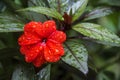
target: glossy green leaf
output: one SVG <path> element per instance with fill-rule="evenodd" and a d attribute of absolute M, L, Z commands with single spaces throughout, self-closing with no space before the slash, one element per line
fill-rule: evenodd
<path fill-rule="evenodd" d="M 85 74 L 88 72 L 87 59 L 88 61 L 88 54 L 86 53 L 88 53 L 86 49 L 82 44 L 77 41 L 67 41 L 65 45 L 65 56 L 62 57 L 62 60 L 68 64 L 76 68 L 81 71 Z"/>
<path fill-rule="evenodd" d="M 23 31 L 23 26 L 24 24 L 17 15 L 15 15 L 8 13 L 4 13 L 0 14 L 0 32 L 16 32 Z"/>
<path fill-rule="evenodd" d="M 46 17 L 45 15 L 33 12 L 26 12 L 28 19 L 36 21 L 40 21 L 43 22 L 47 20 L 48 20 L 49 17 Z M 43 7 L 48 7 L 50 5 L 47 4 L 47 0 L 28 0 L 28 7 L 36 7 L 34 6 L 38 7 L 36 6 Z M 38 16 L 39 16 L 39 17 L 38 18 Z"/>
<path fill-rule="evenodd" d="M 12 79 L 10 80 L 34 80 L 34 72 L 33 68 L 28 66 L 28 67 L 22 65 L 18 65 L 20 66 L 17 66 L 12 75 Z"/>
<path fill-rule="evenodd" d="M 23 31 L 23 24 L 21 23 L 7 23 L 5 24 L 0 24 L 0 32 L 18 32 Z"/>
<path fill-rule="evenodd" d="M 50 72 L 51 68 L 50 70 L 51 66 L 50 64 L 48 65 L 37 73 L 37 78 L 38 76 L 37 80 L 50 80 Z"/>
<path fill-rule="evenodd" d="M 13 14 L 7 13 L 4 13 L 0 14 L 0 21 L 1 25 L 3 23 L 14 23 L 12 22 L 18 23 L 16 22 L 22 23 L 22 22 L 18 16 Z"/>
<path fill-rule="evenodd" d="M 30 7 L 28 8 L 27 8 L 19 10 L 17 11 L 31 11 L 42 14 L 49 16 L 50 16 L 59 20 L 63 20 L 63 19 L 62 15 L 55 10 L 50 8 L 42 7 Z"/>
<path fill-rule="evenodd" d="M 85 16 L 85 20 L 88 20 L 97 18 L 102 17 L 108 15 L 112 13 L 112 9 L 110 8 L 98 8 L 100 9 L 96 9 L 92 11 Z"/>
<path fill-rule="evenodd" d="M 69 14 L 72 10 L 72 21 L 74 21 L 78 19 L 82 14 L 84 12 L 88 2 L 88 0 L 80 0 L 78 1 L 72 5 L 70 9 L 69 8 L 68 12 Z"/>
<path fill-rule="evenodd" d="M 56 0 L 48 0 L 48 1 L 50 8 L 55 9 L 60 11 L 61 14 L 65 14 L 63 13 L 66 12 L 69 14 L 69 10 L 70 10 L 72 5 L 76 3 L 76 2 L 80 0 L 58 0 L 60 1 Z M 61 10 L 59 10 L 59 9 L 60 9 Z"/>
<path fill-rule="evenodd" d="M 102 26 L 98 25 L 99 24 L 87 23 L 80 23 L 82 24 L 78 24 L 74 26 L 73 27 L 74 30 L 77 31 L 82 34 L 95 40 L 99 43 L 105 44 L 113 46 L 120 46 L 120 38 L 115 34 L 111 32 Z"/>

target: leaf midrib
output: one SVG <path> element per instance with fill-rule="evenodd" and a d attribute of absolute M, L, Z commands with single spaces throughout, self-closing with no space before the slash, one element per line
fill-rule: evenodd
<path fill-rule="evenodd" d="M 67 48 L 74 57 L 78 63 L 79 63 L 83 70 L 85 70 L 85 69 L 82 64 L 81 64 L 77 58 L 74 54 L 74 53 L 71 49 L 67 44 L 68 43 L 64 43 Z"/>
<path fill-rule="evenodd" d="M 101 35 L 101 37 L 104 36 L 112 39 L 113 41 L 116 40 L 117 36 L 116 37 L 116 38 L 111 37 L 107 37 L 109 36 L 105 34 L 105 35 L 102 34 L 90 28 L 90 29 L 84 27 L 79 25 L 77 25 L 79 29 L 80 28 L 83 28 L 88 30 L 92 32 L 93 33 L 92 31 L 96 32 L 98 35 Z M 80 26 L 81 27 L 79 27 L 79 26 Z M 112 35 L 113 35 L 113 34 L 112 33 Z M 117 41 L 118 41 L 118 40 L 117 39 Z"/>

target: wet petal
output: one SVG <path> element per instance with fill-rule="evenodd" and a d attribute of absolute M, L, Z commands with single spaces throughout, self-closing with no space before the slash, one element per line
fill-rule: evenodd
<path fill-rule="evenodd" d="M 21 46 L 20 49 L 21 54 L 25 55 L 29 50 L 31 47 L 32 46 Z"/>
<path fill-rule="evenodd" d="M 40 26 L 40 28 L 36 30 L 38 34 L 44 38 L 47 38 L 52 32 L 56 31 L 56 25 L 54 21 L 50 20 L 45 22 L 41 25 L 43 26 Z"/>
<path fill-rule="evenodd" d="M 18 40 L 19 45 L 27 45 L 36 43 L 42 40 L 36 35 L 31 34 L 27 34 L 27 35 L 24 34 L 20 36 Z"/>
<path fill-rule="evenodd" d="M 43 25 L 41 24 L 43 23 L 39 22 L 32 21 L 28 23 L 24 26 L 24 31 L 28 33 L 35 33 L 37 29 L 38 29 Z"/>
<path fill-rule="evenodd" d="M 56 61 L 60 60 L 60 56 L 58 55 L 56 55 L 52 52 L 51 51 L 46 45 L 44 48 L 44 56 L 46 61 L 51 62 L 58 62 Z"/>
<path fill-rule="evenodd" d="M 48 40 L 46 43 L 46 44 L 49 48 L 51 52 L 55 55 L 60 55 L 60 56 L 64 55 L 64 49 L 62 45 L 62 44 L 55 42 L 51 40 Z"/>
<path fill-rule="evenodd" d="M 34 66 L 39 67 L 46 62 L 46 59 L 45 61 L 44 56 L 42 52 L 41 52 L 33 62 Z"/>
<path fill-rule="evenodd" d="M 54 32 L 50 35 L 48 39 L 51 39 L 56 41 L 60 43 L 63 43 L 66 39 L 66 34 L 64 32 L 60 31 L 56 31 Z"/>
<path fill-rule="evenodd" d="M 21 46 L 21 50 L 20 48 L 22 54 L 26 55 L 25 56 L 26 63 L 27 62 L 32 62 L 41 52 L 43 48 L 41 45 L 41 43 L 38 43 L 40 44 L 26 46 Z"/>

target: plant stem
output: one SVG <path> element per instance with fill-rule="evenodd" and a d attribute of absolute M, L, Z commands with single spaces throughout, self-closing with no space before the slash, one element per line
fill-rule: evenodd
<path fill-rule="evenodd" d="M 61 13 L 61 5 L 60 0 L 58 0 L 58 12 Z"/>
<path fill-rule="evenodd" d="M 68 39 L 80 39 L 89 40 L 93 40 L 91 38 L 82 36 L 76 36 L 72 37 L 68 37 Z"/>

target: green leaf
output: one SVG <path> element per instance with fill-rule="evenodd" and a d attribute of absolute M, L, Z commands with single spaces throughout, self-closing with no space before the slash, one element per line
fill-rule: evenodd
<path fill-rule="evenodd" d="M 87 59 L 88 61 L 88 54 L 86 53 L 88 53 L 86 49 L 82 44 L 77 41 L 67 41 L 65 45 L 65 50 L 66 54 L 65 52 L 66 55 L 62 57 L 62 60 L 68 64 L 76 68 L 81 71 L 85 74 L 88 72 Z"/>
<path fill-rule="evenodd" d="M 120 0 L 100 0 L 99 3 L 105 4 L 109 4 L 111 6 L 120 6 Z"/>
<path fill-rule="evenodd" d="M 27 66 L 27 67 L 22 65 L 18 65 L 20 66 L 17 66 L 12 75 L 12 79 L 10 80 L 34 80 L 34 69 L 31 67 Z M 28 69 L 28 67 L 29 67 L 29 68 Z"/>
<path fill-rule="evenodd" d="M 58 10 L 58 0 L 47 0 L 49 4 L 50 8 L 57 10 Z M 61 1 L 63 1 L 63 0 L 59 0 L 61 4 Z"/>
<path fill-rule="evenodd" d="M 46 0 L 29 0 L 28 3 L 29 6 L 38 6 L 45 7 L 49 7 L 48 1 Z"/>
<path fill-rule="evenodd" d="M 69 15 L 72 10 L 72 22 L 73 22 L 79 18 L 85 10 L 86 6 L 87 6 L 88 0 L 80 0 L 78 1 L 72 5 L 70 9 L 68 11 Z"/>
<path fill-rule="evenodd" d="M 115 24 L 115 22 L 119 23 L 119 21 L 118 21 L 118 16 L 116 16 L 116 14 L 113 14 L 109 16 L 103 17 L 102 18 L 98 19 L 98 23 L 101 25 L 112 31 L 112 32 L 117 33 L 118 30 L 117 25 Z M 113 16 L 116 16 L 116 17 L 113 17 Z M 114 15 L 112 16 L 112 15 Z"/>
<path fill-rule="evenodd" d="M 0 23 L 14 23 L 12 22 L 18 23 L 16 22 L 21 23 L 23 22 L 19 19 L 21 18 L 16 15 L 8 13 L 3 13 L 1 14 L 0 15 Z"/>
<path fill-rule="evenodd" d="M 112 79 L 103 72 L 100 72 L 97 77 L 97 80 L 110 80 Z"/>
<path fill-rule="evenodd" d="M 49 16 L 50 16 L 59 20 L 63 20 L 63 19 L 62 15 L 55 10 L 50 8 L 42 7 L 30 7 L 28 8 L 27 8 L 19 10 L 17 11 L 31 11 L 42 14 Z"/>
<path fill-rule="evenodd" d="M 80 23 L 82 24 L 78 24 L 74 26 L 73 27 L 74 30 L 77 31 L 82 34 L 95 40 L 99 43 L 106 44 L 112 46 L 120 46 L 120 38 L 115 34 L 111 32 L 105 28 L 97 24 L 89 23 Z"/>
<path fill-rule="evenodd" d="M 38 21 L 45 22 L 43 21 L 49 20 L 47 19 L 51 17 L 45 16 L 45 15 L 33 12 L 24 12 L 28 15 L 25 15 L 29 18 L 27 19 Z M 28 0 L 28 7 L 36 7 L 34 6 L 38 7 L 36 6 L 43 7 L 49 7 L 49 5 L 47 1 L 48 0 Z M 38 16 L 39 16 L 39 17 L 38 18 Z"/>
<path fill-rule="evenodd" d="M 69 10 L 70 10 L 72 5 L 76 3 L 76 2 L 80 0 L 58 0 L 60 1 L 56 0 L 48 0 L 48 1 L 50 8 L 57 10 L 61 9 L 60 10 L 60 13 L 63 14 L 65 13 L 63 12 L 68 12 L 69 15 L 68 9 Z"/>
<path fill-rule="evenodd" d="M 100 9 L 96 9 L 92 11 L 85 16 L 85 20 L 89 20 L 101 17 L 108 15 L 112 13 L 112 9 L 110 8 L 98 8 Z"/>
<path fill-rule="evenodd" d="M 37 73 L 38 77 L 37 75 L 38 79 L 36 80 L 50 80 L 50 71 L 51 65 L 47 65 L 46 67 L 41 70 Z"/>
<path fill-rule="evenodd" d="M 113 79 L 118 80 L 120 79 L 120 70 L 119 72 L 120 67 L 119 69 L 120 65 L 119 63 L 120 62 L 116 63 L 112 65 L 111 64 L 108 68 L 107 66 L 107 71 L 111 72 L 115 74 L 115 78 Z M 120 55 L 118 55 L 115 57 L 113 58 L 119 57 L 120 59 Z"/>
<path fill-rule="evenodd" d="M 24 24 L 21 20 L 17 15 L 15 15 L 8 13 L 3 13 L 1 14 L 0 15 L 0 32 L 16 32 L 23 31 L 23 26 Z"/>
<path fill-rule="evenodd" d="M 0 24 L 0 32 L 18 32 L 23 31 L 23 24 L 21 23 L 6 23 L 4 24 Z"/>

